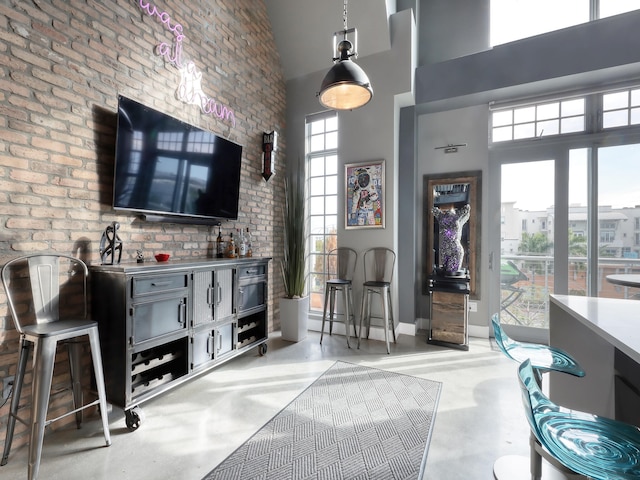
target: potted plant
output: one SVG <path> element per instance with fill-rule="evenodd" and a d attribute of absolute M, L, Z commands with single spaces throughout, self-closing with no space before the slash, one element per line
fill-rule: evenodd
<path fill-rule="evenodd" d="M 306 268 L 305 207 L 305 195 L 304 180 L 288 177 L 285 181 L 284 228 L 284 256 L 281 266 L 285 291 L 285 297 L 280 300 L 280 315 L 282 338 L 289 341 L 299 341 L 307 337 L 309 297 L 305 295 Z"/>

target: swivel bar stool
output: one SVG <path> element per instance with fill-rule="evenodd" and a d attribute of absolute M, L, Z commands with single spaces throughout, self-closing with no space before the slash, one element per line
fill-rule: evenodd
<path fill-rule="evenodd" d="M 378 295 L 381 301 L 383 325 L 384 330 L 387 353 L 390 353 L 388 330 L 391 329 L 394 343 L 396 342 L 395 329 L 393 317 L 393 310 L 391 298 L 391 285 L 396 257 L 394 250 L 384 247 L 377 247 L 366 250 L 363 257 L 364 271 L 364 279 L 362 297 L 359 332 L 358 339 L 358 348 L 362 334 L 362 323 L 366 318 L 367 334 L 368 339 L 371 323 L 371 319 L 381 317 L 374 317 L 371 313 L 372 301 L 372 295 Z"/>
<path fill-rule="evenodd" d="M 532 431 L 542 448 L 541 452 L 547 460 L 559 463 L 560 466 L 570 470 L 569 478 L 584 478 L 599 480 L 615 479 L 619 480 L 640 478 L 640 428 L 626 423 L 592 414 L 566 408 L 556 405 L 543 393 L 537 381 L 536 369 L 530 360 L 526 360 L 520 365 L 518 373 L 525 412 Z"/>
<path fill-rule="evenodd" d="M 540 344 L 524 343 L 513 340 L 506 333 L 501 326 L 498 312 L 491 317 L 495 340 L 500 350 L 510 359 L 520 363 L 528 359 L 536 368 L 536 381 L 542 386 L 542 373 L 553 371 L 569 374 L 578 377 L 583 377 L 586 373 L 567 352 L 557 348 Z M 499 480 L 513 480 L 515 472 L 520 468 L 519 457 L 507 456 L 497 460 L 494 465 L 494 477 Z M 530 448 L 529 469 L 533 480 L 540 480 L 542 473 L 542 458 L 536 446 L 536 440 L 532 433 L 530 440 Z"/>
<path fill-rule="evenodd" d="M 356 336 L 356 329 L 354 315 L 353 303 L 352 282 L 358 257 L 357 253 L 354 249 L 346 247 L 339 247 L 329 252 L 327 259 L 329 264 L 327 270 L 331 277 L 326 281 L 325 285 L 324 304 L 320 342 L 322 345 L 328 303 L 329 305 L 329 335 L 332 335 L 334 316 L 339 314 L 335 312 L 336 300 L 336 292 L 342 292 L 343 304 L 343 312 L 347 345 L 350 349 L 349 337 L 350 323 L 353 317 L 353 324 L 354 336 Z"/>
<path fill-rule="evenodd" d="M 28 479 L 33 480 L 38 477 L 45 427 L 55 421 L 75 413 L 78 429 L 82 420 L 82 410 L 99 404 L 106 446 L 111 444 L 107 412 L 107 405 L 97 322 L 87 319 L 87 282 L 88 270 L 85 263 L 71 256 L 56 254 L 47 255 L 35 254 L 12 259 L 3 266 L 1 275 L 14 325 L 20 336 L 20 349 L 1 465 L 6 465 L 9 456 L 16 420 L 30 427 L 28 463 Z M 54 419 L 46 420 L 55 361 L 57 344 L 64 341 L 68 346 L 74 409 Z M 85 335 L 89 338 L 98 399 L 83 406 L 80 378 L 80 352 L 78 338 Z M 31 411 L 30 423 L 19 418 L 17 414 L 28 358 L 33 348 L 33 359 Z M 80 310 L 78 317 L 70 318 L 72 311 Z"/>

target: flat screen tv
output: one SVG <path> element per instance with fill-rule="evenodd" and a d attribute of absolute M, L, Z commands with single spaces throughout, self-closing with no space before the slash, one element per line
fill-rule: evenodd
<path fill-rule="evenodd" d="M 241 168 L 242 146 L 141 104 L 119 95 L 118 104 L 113 203 L 115 209 L 141 213 L 146 220 L 200 223 L 215 223 L 222 219 L 237 219 Z"/>

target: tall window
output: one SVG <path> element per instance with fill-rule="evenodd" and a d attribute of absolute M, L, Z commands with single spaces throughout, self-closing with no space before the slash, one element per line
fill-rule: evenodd
<path fill-rule="evenodd" d="M 324 287 L 328 276 L 327 267 L 327 256 L 330 251 L 337 246 L 338 180 L 337 132 L 338 126 L 338 120 L 335 112 L 326 112 L 307 117 L 306 122 L 307 149 L 306 162 L 309 222 L 310 228 L 308 240 L 309 262 L 308 266 L 309 276 L 310 306 L 311 311 L 321 311 L 323 307 Z"/>
<path fill-rule="evenodd" d="M 552 293 L 621 298 L 640 298 L 640 289 L 620 288 L 607 281 L 607 275 L 640 272 L 639 225 L 638 179 L 640 175 L 640 85 L 627 88 L 586 94 L 579 98 L 545 100 L 539 103 L 495 107 L 491 114 L 491 169 L 500 170 L 501 194 L 501 208 L 509 207 L 513 218 L 520 221 L 509 225 L 521 225 L 520 231 L 501 229 L 500 265 L 501 319 L 523 327 L 546 328 L 548 319 L 548 294 Z M 585 126 L 575 131 L 562 129 L 564 119 Z M 541 122 L 552 122 L 554 127 L 550 134 L 541 134 Z M 524 220 L 537 218 L 539 229 L 528 227 Z M 527 135 L 516 135 L 520 126 L 529 124 Z M 517 275 L 512 271 L 514 264 L 522 275 Z M 529 112 L 524 120 L 519 112 Z M 550 112 L 554 113 L 540 116 L 540 112 Z"/>
<path fill-rule="evenodd" d="M 490 44 L 493 46 L 548 32 L 598 19 L 632 11 L 640 8 L 640 0 L 494 0 L 490 1 Z"/>

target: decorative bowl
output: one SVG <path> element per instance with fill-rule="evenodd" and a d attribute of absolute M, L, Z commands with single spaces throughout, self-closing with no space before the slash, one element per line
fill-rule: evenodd
<path fill-rule="evenodd" d="M 170 254 L 162 253 L 160 253 L 155 255 L 155 259 L 159 262 L 165 262 L 169 260 L 170 256 Z"/>

